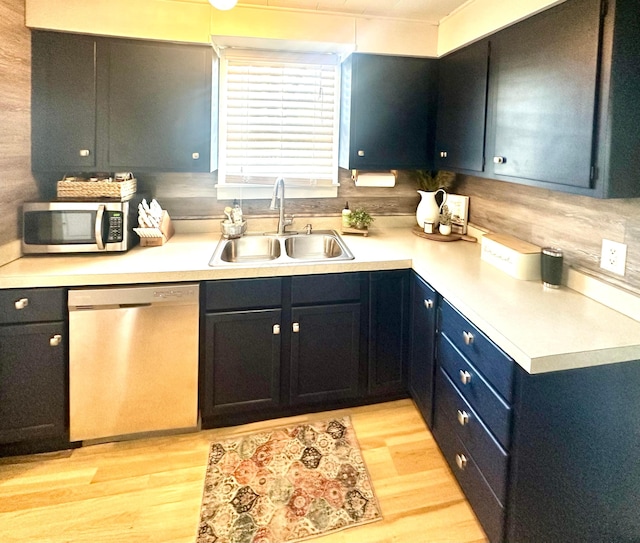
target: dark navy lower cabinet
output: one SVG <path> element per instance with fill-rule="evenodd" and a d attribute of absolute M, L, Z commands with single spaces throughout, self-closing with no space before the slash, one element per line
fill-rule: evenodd
<path fill-rule="evenodd" d="M 366 274 L 347 273 L 306 276 L 209 281 L 205 284 L 202 323 L 203 336 L 200 381 L 200 405 L 204 427 L 227 425 L 282 416 L 314 408 L 330 409 L 363 397 L 363 388 L 360 384 L 364 357 L 361 306 L 362 293 L 366 291 Z"/>
<path fill-rule="evenodd" d="M 410 394 L 421 413 L 428 427 L 432 427 L 433 394 L 435 367 L 435 345 L 437 313 L 439 302 L 439 297 L 435 290 L 413 271 L 411 277 L 411 294 L 410 339 L 411 343 L 409 359 L 408 386 Z"/>
<path fill-rule="evenodd" d="M 406 386 L 409 351 L 409 270 L 394 270 L 369 273 L 369 327 L 368 350 L 368 395 L 373 396 L 406 396 L 407 392 Z"/>
<path fill-rule="evenodd" d="M 68 349 L 66 313 L 66 290 L 62 288 L 0 289 L 0 456 L 29 453 L 68 448 Z"/>
<path fill-rule="evenodd" d="M 640 541 L 640 526 L 638 511 L 640 500 L 640 464 L 637 459 L 640 442 L 640 418 L 636 412 L 640 402 L 640 360 L 587 368 L 532 375 L 522 370 L 517 371 L 516 398 L 512 442 L 512 460 L 508 493 L 506 533 L 507 542 L 522 543 L 588 542 L 593 543 L 628 543 Z"/>
<path fill-rule="evenodd" d="M 628 543 L 640 541 L 640 524 L 637 513 L 640 502 L 640 465 L 637 461 L 640 438 L 640 418 L 636 415 L 640 400 L 640 360 L 531 375 L 509 358 L 446 300 L 442 300 L 437 342 L 433 434 L 485 532 L 491 542 L 524 543 Z"/>
<path fill-rule="evenodd" d="M 437 343 L 437 354 L 433 433 L 444 455 L 490 541 L 499 542 L 503 541 L 506 513 L 508 472 L 511 459 L 510 444 L 511 439 L 512 387 L 515 363 L 446 300 L 442 300 Z"/>

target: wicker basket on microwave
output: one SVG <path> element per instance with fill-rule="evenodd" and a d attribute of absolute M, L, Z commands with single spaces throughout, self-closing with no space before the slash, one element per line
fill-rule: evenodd
<path fill-rule="evenodd" d="M 103 179 L 95 181 L 75 178 L 66 178 L 57 182 L 57 198 L 87 199 L 106 198 L 122 200 L 135 193 L 137 189 L 137 182 L 135 178 L 123 180 L 113 180 Z"/>

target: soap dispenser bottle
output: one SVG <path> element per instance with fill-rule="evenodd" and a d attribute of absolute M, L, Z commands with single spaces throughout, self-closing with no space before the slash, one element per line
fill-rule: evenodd
<path fill-rule="evenodd" d="M 348 202 L 347 201 L 344 208 L 342 211 L 342 228 L 346 228 L 350 227 L 350 220 L 351 210 L 350 210 Z"/>
<path fill-rule="evenodd" d="M 233 203 L 232 217 L 235 224 L 241 224 L 243 221 L 243 213 L 241 208 L 236 198 Z"/>

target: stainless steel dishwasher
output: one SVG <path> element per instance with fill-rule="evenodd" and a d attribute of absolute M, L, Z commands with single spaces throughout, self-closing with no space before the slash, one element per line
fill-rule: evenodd
<path fill-rule="evenodd" d="M 70 436 L 71 441 L 107 440 L 159 431 L 197 429 L 199 297 L 199 284 L 159 284 L 150 286 L 69 290 L 68 295 L 69 322 Z"/>

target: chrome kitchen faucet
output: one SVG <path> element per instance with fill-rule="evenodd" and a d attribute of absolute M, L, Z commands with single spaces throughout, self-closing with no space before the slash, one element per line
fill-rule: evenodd
<path fill-rule="evenodd" d="M 278 177 L 274 185 L 273 193 L 270 205 L 271 210 L 279 209 L 279 217 L 277 229 L 277 235 L 284 235 L 286 232 L 286 227 L 291 225 L 293 221 L 293 215 L 289 218 L 285 218 L 285 185 L 283 177 Z M 278 204 L 276 206 L 276 200 L 278 200 Z"/>

